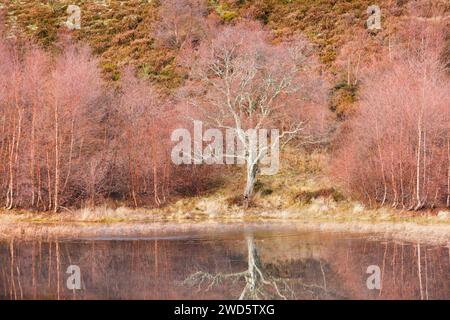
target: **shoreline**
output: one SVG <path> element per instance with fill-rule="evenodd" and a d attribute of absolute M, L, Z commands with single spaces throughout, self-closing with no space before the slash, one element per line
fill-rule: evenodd
<path fill-rule="evenodd" d="M 23 240 L 44 240 L 61 239 L 74 240 L 93 239 L 162 238 L 166 237 L 173 238 L 200 233 L 205 233 L 218 235 L 236 232 L 258 232 L 284 230 L 295 232 L 312 232 L 345 233 L 377 239 L 387 239 L 396 241 L 419 242 L 435 245 L 450 246 L 450 219 L 439 219 L 435 217 L 425 217 L 373 216 L 368 212 L 358 215 L 346 213 L 336 215 L 297 213 L 282 211 L 251 213 L 240 212 L 232 214 L 228 213 L 218 216 L 212 216 L 204 214 L 175 214 L 171 216 L 161 215 L 151 215 L 132 211 L 134 215 L 130 213 L 121 219 L 105 218 L 77 220 L 70 214 L 56 216 L 50 215 L 45 219 L 35 213 L 21 213 L 10 214 L 0 213 L 0 240 L 16 239 Z"/>

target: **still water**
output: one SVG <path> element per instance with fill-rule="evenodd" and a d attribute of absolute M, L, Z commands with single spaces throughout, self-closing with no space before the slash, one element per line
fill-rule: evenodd
<path fill-rule="evenodd" d="M 287 230 L 254 230 L 247 228 L 218 234 L 210 234 L 206 232 L 186 232 L 182 234 L 134 238 L 95 238 L 80 240 L 24 241 L 16 240 L 0 240 L 0 299 L 247 299 L 449 299 L 449 247 L 403 242 L 344 234 L 316 232 L 295 232 Z M 76 281 L 74 267 L 79 269 L 80 289 L 73 288 Z"/>

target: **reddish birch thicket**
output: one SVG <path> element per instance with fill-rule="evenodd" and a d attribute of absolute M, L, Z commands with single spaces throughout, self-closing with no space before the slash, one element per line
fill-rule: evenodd
<path fill-rule="evenodd" d="M 0 48 L 0 200 L 6 208 L 22 207 L 57 211 L 68 206 L 93 205 L 106 198 L 113 198 L 128 201 L 135 205 L 150 204 L 159 205 L 176 191 L 199 181 L 189 173 L 189 168 L 174 167 L 170 159 L 170 137 L 171 125 L 176 125 L 170 105 L 150 84 L 136 78 L 131 70 L 124 70 L 119 90 L 111 90 L 102 82 L 97 60 L 86 46 L 72 43 L 67 40 L 60 43 L 60 53 L 54 56 L 30 44 L 20 44 L 2 39 Z"/>
<path fill-rule="evenodd" d="M 124 176 L 125 183 L 120 184 L 128 186 L 127 193 L 137 207 L 138 203 L 138 195 L 152 195 L 154 202 L 158 205 L 162 203 L 169 193 L 172 172 L 169 146 L 171 145 L 170 138 L 170 132 L 172 128 L 174 114 L 170 110 L 169 106 L 150 84 L 135 77 L 133 70 L 129 69 L 124 72 L 121 82 L 121 93 L 115 108 L 117 125 L 115 140 L 117 151 L 115 165 Z"/>
<path fill-rule="evenodd" d="M 62 205 L 76 201 L 82 196 L 85 181 L 82 176 L 84 172 L 83 167 L 96 153 L 102 143 L 100 121 L 103 112 L 105 95 L 96 61 L 85 46 L 65 45 L 63 53 L 53 59 L 40 49 L 29 45 L 21 46 L 3 42 L 0 48 L 2 58 L 0 64 L 2 71 L 0 77 L 0 114 L 1 140 L 0 144 L 2 163 L 0 170 L 2 178 L 2 197 L 7 208 L 18 207 L 34 207 L 46 210 L 56 210 Z"/>
<path fill-rule="evenodd" d="M 434 30 L 424 32 L 424 28 L 419 29 L 415 28 L 409 34 L 402 47 L 391 51 L 386 60 L 373 65 L 362 79 L 362 89 L 358 113 L 348 124 L 347 132 L 341 137 L 341 147 L 337 153 L 337 158 L 333 165 L 333 171 L 346 189 L 352 194 L 373 204 L 390 204 L 395 207 L 417 210 L 424 207 L 449 206 L 450 192 L 449 170 L 450 156 L 450 84 L 448 76 L 441 61 L 442 43 Z"/>

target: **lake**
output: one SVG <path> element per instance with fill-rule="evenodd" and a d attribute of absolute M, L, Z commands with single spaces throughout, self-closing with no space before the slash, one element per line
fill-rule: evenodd
<path fill-rule="evenodd" d="M 274 299 L 449 299 L 449 247 L 386 239 L 376 237 L 330 232 L 300 232 L 274 226 L 264 229 L 241 227 L 229 230 L 225 227 L 222 232 L 188 231 L 160 235 L 156 232 L 147 237 L 124 237 L 21 241 L 17 239 L 0 240 L 0 299 Z"/>

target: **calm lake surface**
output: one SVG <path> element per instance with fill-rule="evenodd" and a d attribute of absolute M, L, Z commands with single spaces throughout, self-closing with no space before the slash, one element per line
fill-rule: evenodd
<path fill-rule="evenodd" d="M 144 238 L 98 238 L 78 240 L 26 241 L 12 240 L 0 241 L 0 299 L 240 299 L 449 299 L 449 247 L 394 241 L 388 239 L 374 240 L 367 236 L 317 232 L 294 232 L 286 230 L 253 230 L 249 227 L 213 235 L 203 232 L 186 232 L 172 236 L 167 235 Z M 66 273 L 70 265 L 80 267 L 80 289 L 69 289 L 71 284 L 76 284 L 74 266 Z M 376 284 L 378 267 L 380 271 L 379 289 L 373 288 Z M 367 273 L 368 267 L 372 273 Z"/>

